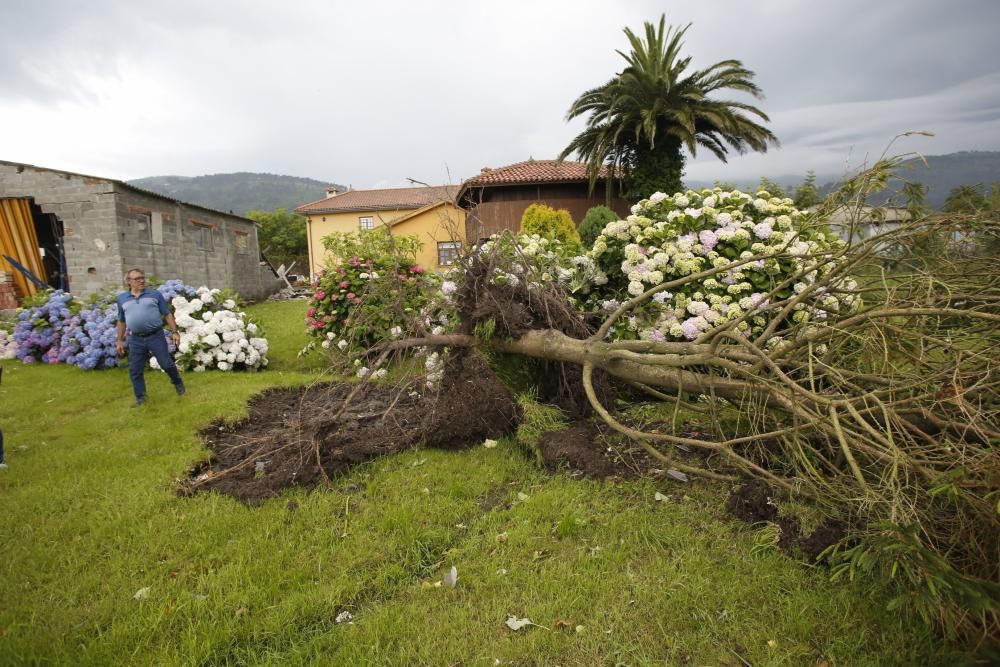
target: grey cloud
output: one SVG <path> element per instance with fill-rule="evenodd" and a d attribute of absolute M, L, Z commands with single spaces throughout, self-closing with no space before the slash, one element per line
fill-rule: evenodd
<path fill-rule="evenodd" d="M 34 0 L 6 13 L 5 40 L 0 46 L 0 121 L 21 127 L 0 158 L 134 177 L 165 173 L 195 174 L 242 170 L 282 172 L 368 187 L 374 184 L 406 185 L 406 177 L 438 182 L 471 176 L 484 166 L 555 156 L 581 127 L 562 120 L 574 97 L 611 77 L 623 64 L 615 49 L 626 49 L 622 26 L 637 29 L 666 9 L 669 23 L 692 24 L 685 40 L 695 68 L 735 57 L 754 70 L 766 96 L 758 105 L 768 113 L 783 145 L 763 155 L 735 156 L 727 166 L 701 155 L 689 163 L 688 174 L 748 174 L 747 178 L 818 168 L 840 171 L 845 162 L 879 150 L 899 131 L 928 128 L 939 136 L 922 142 L 938 153 L 974 147 L 1000 148 L 997 120 L 1000 99 L 993 33 L 1000 22 L 1000 4 L 990 0 L 898 0 L 810 3 L 788 0 L 748 3 L 731 0 L 663 5 L 659 0 L 512 0 L 362 3 L 309 0 L 277 4 L 260 0 L 176 0 L 166 3 L 137 0 L 93 0 L 87 3 Z M 56 141 L 37 118 L 59 108 L 59 123 L 85 131 L 86 125 L 110 117 L 121 147 L 94 140 Z"/>

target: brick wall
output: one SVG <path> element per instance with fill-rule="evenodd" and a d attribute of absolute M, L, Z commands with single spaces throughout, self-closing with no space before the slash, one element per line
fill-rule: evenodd
<path fill-rule="evenodd" d="M 18 294 L 13 279 L 13 275 L 8 272 L 0 272 L 0 310 L 11 310 L 18 307 Z"/>

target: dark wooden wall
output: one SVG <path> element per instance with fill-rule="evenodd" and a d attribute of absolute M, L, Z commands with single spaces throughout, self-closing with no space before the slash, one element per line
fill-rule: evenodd
<path fill-rule="evenodd" d="M 481 197 L 477 204 L 468 209 L 467 224 L 467 238 L 472 242 L 505 231 L 518 231 L 524 211 L 532 204 L 541 203 L 556 209 L 567 209 L 578 226 L 588 210 L 594 206 L 607 205 L 604 184 L 596 184 L 593 194 L 589 194 L 586 183 L 566 184 L 540 184 L 486 188 L 468 193 L 473 197 Z M 623 218 L 630 213 L 630 204 L 622 199 L 613 197 L 610 207 Z"/>

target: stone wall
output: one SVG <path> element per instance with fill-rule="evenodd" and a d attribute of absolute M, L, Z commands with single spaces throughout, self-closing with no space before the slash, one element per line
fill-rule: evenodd
<path fill-rule="evenodd" d="M 121 182 L 0 161 L 0 196 L 31 197 L 44 213 L 53 213 L 62 221 L 70 292 L 82 296 L 107 288 L 122 289 L 125 271 L 135 266 L 162 279 L 179 278 L 191 285 L 235 289 L 247 300 L 259 300 L 277 291 L 283 284 L 267 267 L 260 264 L 256 226 L 252 221 L 186 204 L 135 189 Z"/>

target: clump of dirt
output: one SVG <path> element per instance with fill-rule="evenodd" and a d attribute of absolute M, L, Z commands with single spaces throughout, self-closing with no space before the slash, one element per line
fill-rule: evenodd
<path fill-rule="evenodd" d="M 495 377 L 477 351 L 459 351 L 450 358 L 440 391 L 369 384 L 328 383 L 304 387 L 271 389 L 250 400 L 248 419 L 232 426 L 217 421 L 200 432 L 212 453 L 210 460 L 196 467 L 180 485 L 179 492 L 185 494 L 200 490 L 217 490 L 254 505 L 290 486 L 311 487 L 369 459 L 405 450 L 419 443 L 449 449 L 468 448 L 488 438 L 500 438 L 515 431 L 520 420 L 520 410 L 513 396 Z"/>
<path fill-rule="evenodd" d="M 463 449 L 489 438 L 497 438 L 513 431 L 520 422 L 520 410 L 512 395 L 491 370 L 481 354 L 458 350 L 449 355 L 445 363 L 445 372 L 439 392 L 440 399 L 422 421 L 420 430 L 421 440 L 428 446 L 444 449 Z"/>
<path fill-rule="evenodd" d="M 632 479 L 663 471 L 657 469 L 658 463 L 643 450 L 632 442 L 612 442 L 606 439 L 608 428 L 589 422 L 579 421 L 562 430 L 549 432 L 541 435 L 536 446 L 544 462 L 545 468 L 551 472 L 567 468 L 573 476 L 580 476 L 593 479 L 606 479 L 614 477 Z"/>
<path fill-rule="evenodd" d="M 756 480 L 752 480 L 732 490 L 727 501 L 727 511 L 734 516 L 748 523 L 771 521 L 778 515 L 778 509 L 772 500 L 772 489 L 766 484 Z"/>
<path fill-rule="evenodd" d="M 775 493 L 766 483 L 759 480 L 750 480 L 732 490 L 727 501 L 727 510 L 731 515 L 749 523 L 771 522 L 777 524 L 780 529 L 779 547 L 788 554 L 798 550 L 812 563 L 828 547 L 841 540 L 845 534 L 844 524 L 831 520 L 826 520 L 807 535 L 802 534 L 800 521 L 797 517 L 789 515 L 780 515 L 778 506 L 773 499 Z"/>

